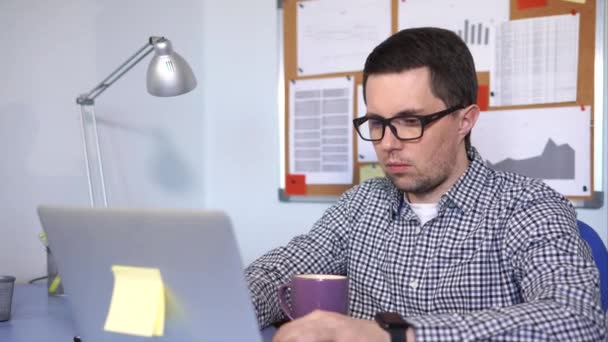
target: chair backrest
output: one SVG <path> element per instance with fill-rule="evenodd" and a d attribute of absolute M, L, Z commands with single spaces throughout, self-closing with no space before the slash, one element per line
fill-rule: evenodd
<path fill-rule="evenodd" d="M 591 249 L 594 259 L 599 271 L 600 277 L 600 289 L 602 306 L 605 312 L 608 312 L 608 250 L 595 230 L 585 223 L 579 220 L 577 221 L 581 237 L 587 242 Z"/>

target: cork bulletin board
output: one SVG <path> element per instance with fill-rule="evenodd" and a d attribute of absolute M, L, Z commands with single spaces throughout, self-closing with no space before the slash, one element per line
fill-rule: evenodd
<path fill-rule="evenodd" d="M 533 0 L 505 0 L 502 8 L 494 14 L 486 14 L 484 6 L 467 6 L 466 10 L 453 7 L 482 0 L 364 0 L 343 1 L 311 0 L 284 0 L 282 4 L 283 20 L 282 49 L 285 103 L 283 186 L 278 190 L 281 200 L 313 198 L 335 198 L 368 177 L 381 174 L 381 169 L 373 158 L 370 146 L 363 146 L 352 126 L 352 118 L 365 115 L 365 106 L 361 99 L 362 68 L 366 55 L 376 45 L 391 34 L 408 27 L 441 25 L 458 33 L 472 50 L 478 72 L 478 104 L 482 111 L 478 125 L 473 129 L 472 142 L 484 158 L 488 155 L 496 157 L 487 161 L 497 168 L 523 173 L 543 180 L 573 200 L 593 198 L 593 128 L 595 83 L 596 33 L 596 1 Z M 487 143 L 484 136 L 497 135 L 491 131 L 504 122 L 509 122 L 515 127 L 495 142 Z M 350 45 L 353 51 L 341 47 L 350 39 L 359 43 Z M 437 4 L 445 5 L 444 11 L 436 11 Z M 379 24 L 374 26 L 368 22 L 376 18 Z M 328 57 L 333 48 L 336 53 Z"/>

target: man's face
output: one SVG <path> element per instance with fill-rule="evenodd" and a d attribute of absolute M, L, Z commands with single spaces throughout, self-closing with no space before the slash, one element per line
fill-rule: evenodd
<path fill-rule="evenodd" d="M 434 202 L 458 179 L 462 171 L 461 162 L 458 158 L 458 152 L 463 153 L 463 137 L 459 133 L 459 118 L 454 114 L 450 114 L 426 126 L 422 137 L 415 140 L 401 141 L 394 136 L 387 126 L 383 139 L 373 143 L 378 159 L 388 178 L 402 191 L 407 192 L 411 202 Z M 379 74 L 371 75 L 367 78 L 366 89 L 367 111 L 389 119 L 397 113 L 407 111 L 419 115 L 427 115 L 446 109 L 445 104 L 432 94 L 430 87 L 430 73 L 427 67 L 408 70 L 400 73 Z"/>

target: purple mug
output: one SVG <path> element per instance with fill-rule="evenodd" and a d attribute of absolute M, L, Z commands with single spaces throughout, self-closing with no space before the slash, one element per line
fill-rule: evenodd
<path fill-rule="evenodd" d="M 318 274 L 300 274 L 292 276 L 290 283 L 280 285 L 278 291 L 278 297 L 280 306 L 285 315 L 292 320 L 299 318 L 317 309 L 326 311 L 330 311 L 348 315 L 348 304 L 349 300 L 348 289 L 348 277 L 340 275 Z M 291 310 L 287 304 L 286 291 L 291 288 Z"/>

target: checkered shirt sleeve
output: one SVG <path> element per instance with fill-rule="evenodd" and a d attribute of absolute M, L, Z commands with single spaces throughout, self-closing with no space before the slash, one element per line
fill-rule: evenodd
<path fill-rule="evenodd" d="M 277 300 L 277 288 L 294 274 L 303 273 L 347 274 L 349 278 L 350 316 L 369 320 L 378 312 L 399 312 L 414 327 L 417 341 L 469 341 L 480 340 L 503 341 L 606 341 L 606 319 L 600 306 L 598 273 L 586 243 L 579 237 L 574 209 L 566 199 L 540 181 L 487 168 L 475 150 L 470 149 L 471 164 L 466 172 L 440 200 L 438 216 L 422 226 L 408 204 L 403 202 L 403 195 L 387 179 L 381 178 L 370 180 L 346 192 L 335 205 L 328 209 L 308 234 L 296 237 L 285 246 L 269 252 L 251 264 L 245 271 L 259 324 L 263 327 L 284 319 Z"/>

